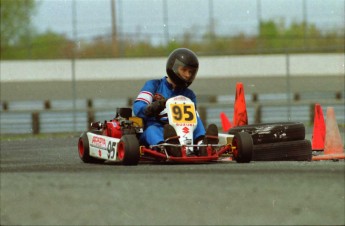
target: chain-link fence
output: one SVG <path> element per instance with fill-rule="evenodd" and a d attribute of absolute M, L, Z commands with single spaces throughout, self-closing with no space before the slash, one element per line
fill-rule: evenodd
<path fill-rule="evenodd" d="M 333 52 L 344 52 L 344 12 L 345 8 L 344 1 L 334 0 L 325 1 L 317 0 L 272 1 L 268 0 L 192 0 L 188 1 L 176 0 L 133 0 L 129 1 L 121 0 L 105 0 L 93 1 L 71 0 L 69 1 L 42 1 L 38 6 L 36 16 L 32 16 L 32 20 L 34 29 L 28 29 L 22 42 L 7 48 L 2 48 L 1 59 L 22 59 L 95 58 L 165 56 L 174 48 L 183 46 L 192 49 L 200 55 L 266 54 L 270 53 Z"/>

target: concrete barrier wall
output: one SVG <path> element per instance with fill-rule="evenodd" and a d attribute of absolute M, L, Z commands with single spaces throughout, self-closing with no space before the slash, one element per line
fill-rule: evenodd
<path fill-rule="evenodd" d="M 34 100 L 57 99 L 68 99 L 73 98 L 73 92 L 77 93 L 76 97 L 80 99 L 89 98 L 135 97 L 144 83 L 147 79 L 160 78 L 165 74 L 165 68 L 166 58 L 134 58 L 129 59 L 75 60 L 75 83 L 72 82 L 72 62 L 68 60 L 18 61 L 0 61 L 1 100 Z M 246 93 L 284 93 L 288 90 L 292 92 L 344 91 L 344 65 L 345 59 L 344 54 L 294 54 L 292 55 L 269 55 L 200 57 L 200 69 L 196 80 L 191 87 L 198 95 L 229 95 L 235 93 L 235 82 L 244 82 Z"/>
<path fill-rule="evenodd" d="M 267 77 L 286 76 L 288 66 L 291 76 L 303 76 L 308 75 L 313 76 L 336 75 L 344 75 L 344 54 L 295 54 L 289 56 L 289 63 L 287 66 L 287 55 L 266 55 L 242 56 L 200 57 L 200 68 L 198 74 L 198 78 L 227 77 Z M 166 58 L 132 58 L 128 59 L 75 60 L 75 70 L 76 80 L 80 81 L 85 80 L 107 80 L 140 79 L 159 78 L 165 74 L 165 68 Z M 40 61 L 0 61 L 1 71 L 0 82 L 6 82 L 29 81 L 69 81 L 72 77 L 72 64 L 70 60 L 44 60 Z"/>

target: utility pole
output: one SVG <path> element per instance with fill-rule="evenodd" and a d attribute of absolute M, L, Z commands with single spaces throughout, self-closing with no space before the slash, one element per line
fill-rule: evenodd
<path fill-rule="evenodd" d="M 116 20 L 116 5 L 115 0 L 110 0 L 111 2 L 111 6 L 112 24 L 112 53 L 113 57 L 118 57 L 118 46 L 117 37 Z"/>
<path fill-rule="evenodd" d="M 214 40 L 215 36 L 215 26 L 213 10 L 213 0 L 209 0 L 208 4 L 209 12 L 209 34 L 212 42 Z"/>
<path fill-rule="evenodd" d="M 262 53 L 262 41 L 261 37 L 262 38 L 260 33 L 261 33 L 262 14 L 261 7 L 261 0 L 257 0 L 257 18 L 258 26 L 257 24 L 258 28 L 257 41 L 257 51 L 258 53 Z"/>
<path fill-rule="evenodd" d="M 163 18 L 164 22 L 163 20 L 164 26 L 164 35 L 166 44 L 168 45 L 170 37 L 169 36 L 168 18 L 168 11 L 167 0 L 163 0 Z"/>
<path fill-rule="evenodd" d="M 26 28 L 26 34 L 27 32 L 26 39 L 26 44 L 28 49 L 28 53 L 27 57 L 30 59 L 32 59 L 32 40 L 31 29 L 30 31 L 31 27 L 32 26 L 27 25 Z M 26 15 L 29 15 L 29 2 L 27 1 L 25 1 L 25 5 Z"/>
<path fill-rule="evenodd" d="M 307 47 L 307 27 L 308 29 L 307 23 L 308 25 L 307 16 L 307 5 L 306 0 L 303 0 L 303 7 L 302 5 L 303 11 L 303 26 L 304 32 L 303 43 L 303 47 L 305 51 Z"/>
<path fill-rule="evenodd" d="M 117 2 L 118 15 L 117 32 L 117 39 L 118 37 L 117 43 L 119 47 L 118 49 L 119 53 L 119 57 L 124 56 L 124 51 L 125 51 L 123 43 L 123 29 L 122 31 L 123 25 L 123 17 L 122 13 L 123 11 L 122 6 L 122 2 L 123 1 L 119 0 Z"/>

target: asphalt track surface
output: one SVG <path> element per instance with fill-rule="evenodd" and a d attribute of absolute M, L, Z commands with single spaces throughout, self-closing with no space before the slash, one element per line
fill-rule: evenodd
<path fill-rule="evenodd" d="M 234 162 L 223 162 L 204 164 L 169 164 L 143 163 L 136 166 L 124 166 L 116 164 L 83 164 L 77 154 L 77 135 L 49 136 L 42 138 L 32 137 L 20 138 L 1 138 L 1 225 L 345 225 L 345 165 L 345 161 L 299 162 L 254 162 L 247 164 L 238 164 Z"/>

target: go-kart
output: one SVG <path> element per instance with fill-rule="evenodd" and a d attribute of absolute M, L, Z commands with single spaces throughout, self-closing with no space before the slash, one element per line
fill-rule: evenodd
<path fill-rule="evenodd" d="M 125 165 L 137 165 L 142 160 L 150 160 L 189 163 L 217 161 L 223 158 L 231 158 L 240 163 L 250 163 L 253 154 L 253 141 L 251 135 L 246 132 L 239 132 L 235 134 L 224 134 L 218 133 L 218 138 L 219 142 L 216 144 L 194 144 L 193 139 L 193 131 L 197 124 L 197 115 L 194 104 L 189 98 L 182 96 L 177 96 L 167 100 L 165 109 L 168 117 L 168 123 L 175 129 L 180 144 L 173 144 L 166 141 L 156 145 L 146 146 L 139 143 L 139 138 L 144 129 L 143 119 L 138 117 L 132 117 L 132 108 L 118 108 L 114 119 L 108 121 L 91 123 L 91 130 L 81 134 L 78 143 L 78 150 L 79 156 L 84 163 L 101 163 L 106 161 L 115 162 L 119 162 Z M 168 155 L 167 147 L 177 147 L 180 152 L 178 156 Z M 189 155 L 188 153 L 203 148 L 204 152 L 203 155 Z"/>

